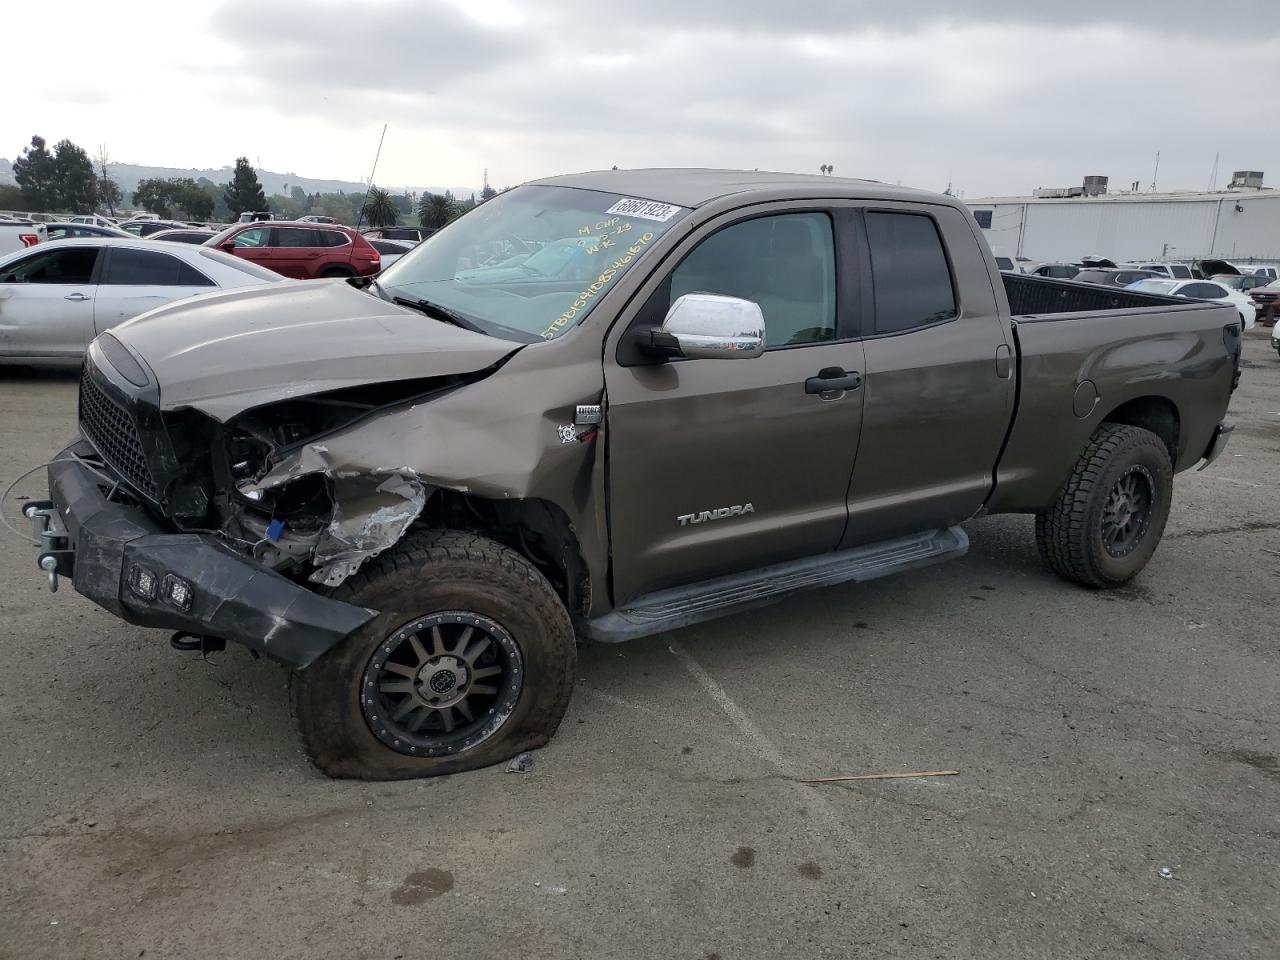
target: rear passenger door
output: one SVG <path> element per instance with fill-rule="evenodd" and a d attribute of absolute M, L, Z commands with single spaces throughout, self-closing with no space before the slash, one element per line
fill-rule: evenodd
<path fill-rule="evenodd" d="M 995 465 L 1012 412 L 1014 394 L 1013 343 L 999 312 L 988 267 L 967 217 L 950 206 L 888 205 L 863 210 L 873 306 L 864 330 L 865 372 L 863 419 L 858 455 L 848 493 L 849 523 L 841 546 L 852 546 L 958 522 L 974 515 L 990 492 Z"/>
<path fill-rule="evenodd" d="M 216 284 L 197 269 L 179 258 L 162 252 L 109 246 L 94 307 L 94 330 L 100 333 L 154 307 L 216 288 Z"/>
<path fill-rule="evenodd" d="M 277 272 L 289 277 L 307 278 L 315 275 L 315 262 L 324 254 L 319 248 L 321 244 L 317 230 L 303 227 L 275 227 L 274 231 L 272 259 L 270 266 Z"/>

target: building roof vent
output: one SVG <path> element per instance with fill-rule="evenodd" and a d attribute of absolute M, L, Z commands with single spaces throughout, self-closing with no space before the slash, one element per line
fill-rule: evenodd
<path fill-rule="evenodd" d="M 1083 195 L 1089 197 L 1100 196 L 1106 194 L 1109 180 L 1107 176 L 1094 175 L 1085 177 L 1083 183 Z"/>
<path fill-rule="evenodd" d="M 1229 189 L 1262 189 L 1263 185 L 1264 175 L 1263 171 L 1234 171 L 1229 185 Z"/>

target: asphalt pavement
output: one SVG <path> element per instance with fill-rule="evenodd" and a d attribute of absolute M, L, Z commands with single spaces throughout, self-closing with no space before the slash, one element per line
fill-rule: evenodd
<path fill-rule="evenodd" d="M 1138 580 L 1117 592 L 1087 592 L 1056 579 L 1038 560 L 1030 517 L 999 517 L 967 525 L 974 545 L 965 559 L 871 584 L 833 588 L 764 610 L 625 645 L 584 648 L 576 690 L 561 732 L 522 775 L 495 769 L 428 781 L 382 784 L 328 781 L 308 764 L 296 743 L 280 668 L 233 648 L 204 659 L 170 650 L 165 633 L 126 626 L 66 588 L 50 596 L 28 545 L 0 539 L 0 954 L 5 958 L 674 958 L 1275 958 L 1280 937 L 1280 578 L 1280 362 L 1260 329 L 1246 341 L 1246 370 L 1230 414 L 1238 426 L 1225 456 L 1208 471 L 1179 474 L 1166 540 Z M 0 369 L 0 486 L 54 454 L 74 430 L 76 377 Z M 957 776 L 823 784 L 800 779 L 875 772 L 957 770 Z M 43 493 L 40 471 L 15 491 L 31 498 Z"/>

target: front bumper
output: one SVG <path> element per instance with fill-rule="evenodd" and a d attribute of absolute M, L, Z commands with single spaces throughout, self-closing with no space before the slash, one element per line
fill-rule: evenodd
<path fill-rule="evenodd" d="M 69 577 L 75 590 L 127 622 L 141 626 L 163 628 L 232 641 L 293 667 L 305 667 L 375 616 L 375 612 L 320 595 L 235 552 L 212 535 L 168 532 L 141 509 L 107 500 L 100 476 L 73 458 L 93 456 L 93 449 L 82 440 L 61 452 L 47 470 L 51 501 L 26 507 L 41 541 L 40 565 L 56 588 L 57 576 Z M 155 599 L 144 599 L 129 583 L 135 567 L 152 573 Z M 165 591 L 170 578 L 179 578 L 190 586 L 187 609 L 180 609 Z"/>
<path fill-rule="evenodd" d="M 1215 427 L 1211 440 L 1203 456 L 1203 461 L 1197 470 L 1203 470 L 1212 464 L 1221 454 L 1225 449 L 1234 426 L 1223 421 Z"/>

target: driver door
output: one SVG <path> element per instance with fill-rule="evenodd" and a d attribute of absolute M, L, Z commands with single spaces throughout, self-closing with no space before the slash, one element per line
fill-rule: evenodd
<path fill-rule="evenodd" d="M 608 409 L 608 483 L 614 602 L 620 605 L 641 594 L 835 549 L 843 534 L 847 515 L 846 494 L 857 448 L 863 400 L 860 388 L 819 395 L 806 392 L 806 380 L 837 368 L 849 375 L 863 370 L 863 346 L 856 338 L 856 284 L 839 269 L 857 261 L 848 251 L 843 212 L 777 205 L 768 216 L 728 215 L 693 232 L 640 292 L 638 312 L 617 325 L 606 353 L 605 374 Z M 631 349 L 635 330 L 660 325 L 669 307 L 682 293 L 716 293 L 753 301 L 762 308 L 767 348 L 759 358 L 651 361 Z"/>

